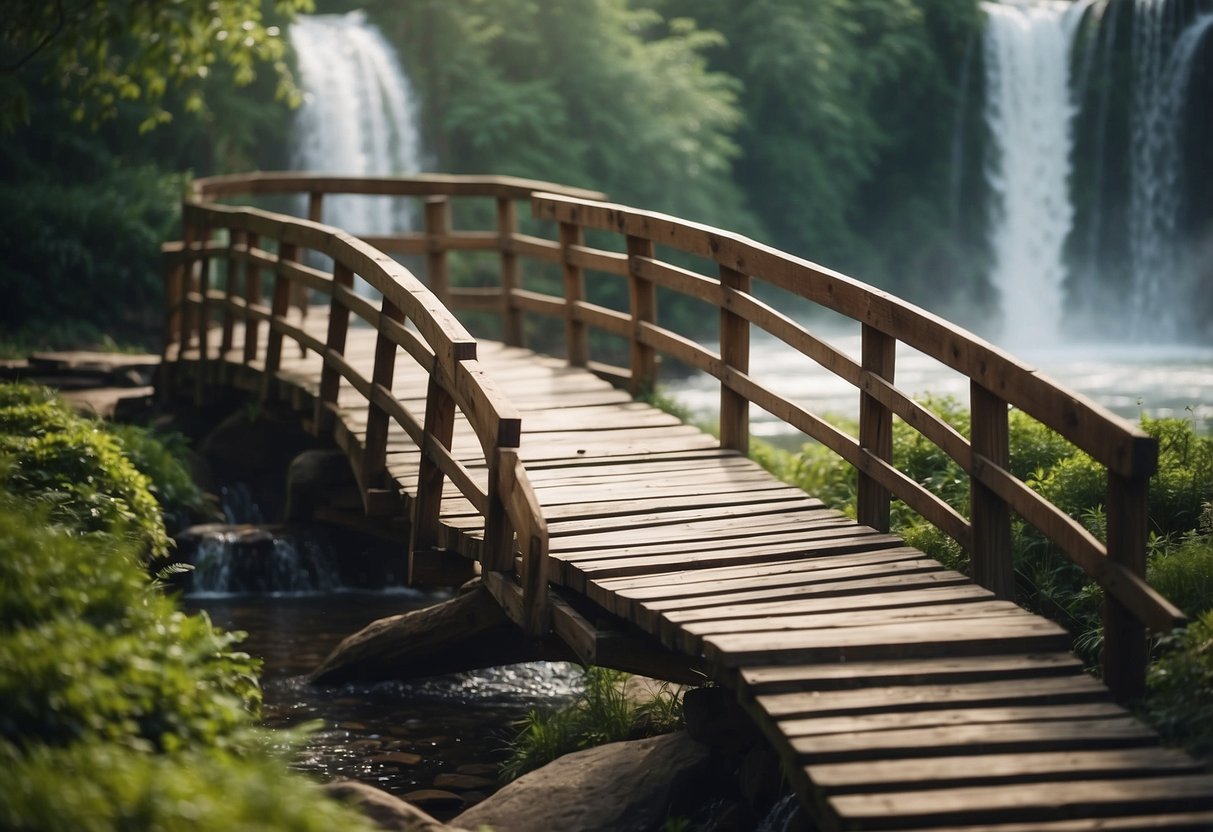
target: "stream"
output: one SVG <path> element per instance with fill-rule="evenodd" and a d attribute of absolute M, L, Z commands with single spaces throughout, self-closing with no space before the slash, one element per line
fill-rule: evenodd
<path fill-rule="evenodd" d="M 248 633 L 243 649 L 262 660 L 263 723 L 270 728 L 292 728 L 311 724 L 293 756 L 293 766 L 322 780 L 356 779 L 411 801 L 440 819 L 448 819 L 498 789 L 497 768 L 508 756 L 507 745 L 518 721 L 534 708 L 558 706 L 575 696 L 580 677 L 575 665 L 539 662 L 407 682 L 387 682 L 326 688 L 310 685 L 305 677 L 340 640 L 374 620 L 432 604 L 447 596 L 401 589 L 372 592 L 241 594 L 185 596 L 186 611 L 206 611 L 217 626 Z"/>

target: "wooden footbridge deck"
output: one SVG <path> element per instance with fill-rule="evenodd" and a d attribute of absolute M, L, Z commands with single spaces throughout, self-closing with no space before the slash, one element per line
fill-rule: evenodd
<path fill-rule="evenodd" d="M 1148 629 L 1167 632 L 1184 617 L 1144 583 L 1145 491 L 1157 454 L 1149 437 L 960 329 L 861 284 L 725 232 L 597 201 L 599 195 L 519 180 L 447 177 L 366 180 L 296 175 L 255 175 L 203 181 L 185 205 L 185 240 L 169 247 L 169 333 L 163 394 L 199 393 L 223 383 L 294 403 L 315 431 L 330 433 L 351 458 L 368 513 L 408 529 L 411 573 L 420 578 L 450 557 L 476 561 L 489 589 L 529 638 L 555 634 L 588 662 L 682 673 L 694 668 L 735 692 L 782 756 L 791 782 L 823 829 L 1069 830 L 1213 827 L 1213 778 L 1191 757 L 1160 747 L 1156 736 L 1118 704 L 1141 692 Z M 1105 685 L 1083 672 L 1063 629 L 1012 604 L 1011 511 L 1041 529 L 1105 588 Z M 1108 541 L 1100 542 L 1009 473 L 1008 406 L 1020 407 L 1083 448 L 1108 469 Z M 751 402 L 826 445 L 859 470 L 859 523 L 774 478 L 746 457 Z M 860 436 L 853 438 L 756 381 L 748 368 L 750 328 L 761 328 L 858 388 Z M 684 424 L 603 379 L 641 391 L 655 381 L 659 355 L 670 356 L 721 380 L 720 439 Z M 901 341 L 971 378 L 970 437 L 958 434 L 894 385 L 894 347 Z M 973 481 L 968 517 L 953 510 L 889 464 L 894 413 L 953 456 Z M 362 238 L 319 223 L 327 193 L 387 194 L 425 200 L 426 231 Z M 751 290 L 758 281 L 848 315 L 863 325 L 861 359 L 837 351 Z M 946 568 L 886 532 L 894 494 L 969 550 L 974 580 Z M 673 293 L 688 295 L 720 319 L 719 347 L 709 348 L 662 326 L 656 301 Z M 220 203 L 222 196 L 290 192 L 308 193 L 308 221 Z M 466 198 L 496 205 L 491 231 L 452 231 L 450 202 Z M 521 345 L 543 315 L 556 319 L 565 358 L 548 358 Z M 494 313 L 499 340 L 474 340 L 448 309 Z M 593 328 L 622 343 L 627 369 L 594 362 Z M 494 285 L 458 290 L 448 273 L 478 275 L 485 256 L 493 259 Z M 551 225 L 553 239 L 518 231 L 518 200 Z M 594 280 L 623 286 L 616 307 L 597 299 Z M 425 258 L 425 284 L 388 254 Z M 383 296 L 374 302 L 355 290 L 355 275 Z"/>

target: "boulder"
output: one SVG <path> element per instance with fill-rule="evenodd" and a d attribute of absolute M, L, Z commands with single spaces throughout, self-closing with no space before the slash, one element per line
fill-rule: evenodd
<path fill-rule="evenodd" d="M 397 832 L 464 832 L 461 828 L 446 825 L 410 803 L 369 785 L 352 780 L 341 780 L 327 784 L 324 789 L 336 799 L 351 805 L 381 829 Z"/>
<path fill-rule="evenodd" d="M 661 828 L 669 816 L 689 815 L 709 796 L 714 767 L 710 749 L 681 732 L 652 738 L 608 744 L 569 754 L 507 785 L 482 802 L 460 814 L 451 822 L 471 830 L 487 824 L 497 832 L 527 832 L 538 829 L 558 829 L 562 832 L 639 832 Z"/>

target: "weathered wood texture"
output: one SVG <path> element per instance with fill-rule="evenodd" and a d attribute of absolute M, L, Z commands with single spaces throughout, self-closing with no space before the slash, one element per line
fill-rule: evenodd
<path fill-rule="evenodd" d="M 234 384 L 293 402 L 344 449 L 361 475 L 367 511 L 411 520 L 414 554 L 442 551 L 480 560 L 486 587 L 510 618 L 534 637 L 554 631 L 579 655 L 655 667 L 680 654 L 737 694 L 784 758 L 795 786 L 823 829 L 1136 828 L 1131 820 L 1149 817 L 1170 828 L 1200 828 L 1213 811 L 1213 780 L 1186 757 L 1157 749 L 1157 738 L 1113 701 L 1106 688 L 1081 673 L 1064 630 L 1007 602 L 1003 556 L 1007 512 L 1016 511 L 1051 534 L 1109 593 L 1109 675 L 1122 694 L 1140 684 L 1144 622 L 1161 630 L 1181 616 L 1141 580 L 1143 480 L 1150 470 L 1149 444 L 1136 432 L 956 328 L 854 282 L 731 235 L 667 218 L 563 196 L 537 196 L 534 210 L 558 223 L 559 243 L 520 240 L 511 211 L 500 207 L 492 240 L 507 273 L 529 252 L 563 265 L 567 297 L 540 304 L 508 273 L 498 311 L 543 310 L 565 315 L 570 364 L 520 347 L 473 339 L 423 283 L 380 251 L 336 229 L 256 211 L 187 201 L 185 242 L 169 254 L 172 328 L 165 354 L 170 393 L 202 392 L 212 383 Z M 1118 507 L 1117 538 L 1105 547 L 1007 472 L 1005 416 L 1008 404 L 1022 407 L 1087 447 L 1109 467 L 1109 508 Z M 743 455 L 750 402 L 760 404 L 834 449 L 864 475 L 864 523 L 854 522 L 772 477 Z M 721 378 L 725 444 L 629 396 L 592 374 L 586 330 L 602 326 L 631 340 L 631 384 L 641 386 L 655 371 L 657 353 L 673 353 Z M 748 370 L 748 328 L 757 324 L 854 384 L 862 397 L 861 436 L 853 439 L 753 382 Z M 976 396 L 972 444 L 894 386 L 893 345 L 907 342 L 971 376 Z M 973 524 L 901 476 L 888 462 L 893 415 L 912 424 L 959 462 L 974 480 Z M 863 320 L 866 345 L 859 361 L 846 357 L 748 293 L 760 278 Z M 901 498 L 974 550 L 983 587 L 885 534 L 889 495 Z M 686 291 L 721 308 L 721 355 L 657 326 L 658 286 Z M 424 251 L 439 273 L 457 232 L 449 229 L 446 198 L 470 193 L 468 182 L 439 177 L 440 188 L 393 180 L 400 193 L 434 196 Z M 632 315 L 596 307 L 583 300 L 583 268 L 617 274 L 629 280 Z M 669 245 L 718 262 L 718 275 L 706 278 L 654 259 Z M 242 265 L 244 294 L 210 286 L 208 267 L 219 260 Z M 626 629 L 610 640 L 548 590 L 552 588 Z M 299 283 L 328 301 L 306 314 L 282 302 L 281 282 Z M 583 229 L 609 229 L 625 236 L 627 255 L 585 248 Z M 272 309 L 250 291 L 249 273 L 276 277 Z M 381 307 L 350 290 L 355 274 L 384 294 Z M 306 265 L 305 249 L 326 254 L 336 262 L 331 276 Z M 308 180 L 307 192 L 330 192 L 352 180 Z M 481 183 L 480 192 L 504 201 L 520 194 Z M 259 182 L 272 191 L 302 182 L 270 177 Z"/>

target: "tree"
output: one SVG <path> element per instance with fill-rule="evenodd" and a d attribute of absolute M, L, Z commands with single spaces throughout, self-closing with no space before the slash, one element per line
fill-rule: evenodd
<path fill-rule="evenodd" d="M 30 119 L 30 98 L 45 84 L 64 100 L 73 102 L 73 117 L 94 124 L 115 117 L 124 101 L 142 107 L 141 131 L 172 119 L 164 104 L 171 91 L 178 95 L 185 111 L 198 112 L 205 108 L 204 83 L 215 64 L 227 65 L 237 86 L 252 83 L 259 63 L 269 63 L 278 79 L 279 95 L 298 96 L 287 62 L 279 26 L 267 23 L 261 0 L 213 0 L 207 3 L 179 0 L 10 0 L 0 21 L 0 126 L 9 129 Z M 273 0 L 271 14 L 286 17 L 311 8 L 311 0 Z"/>

